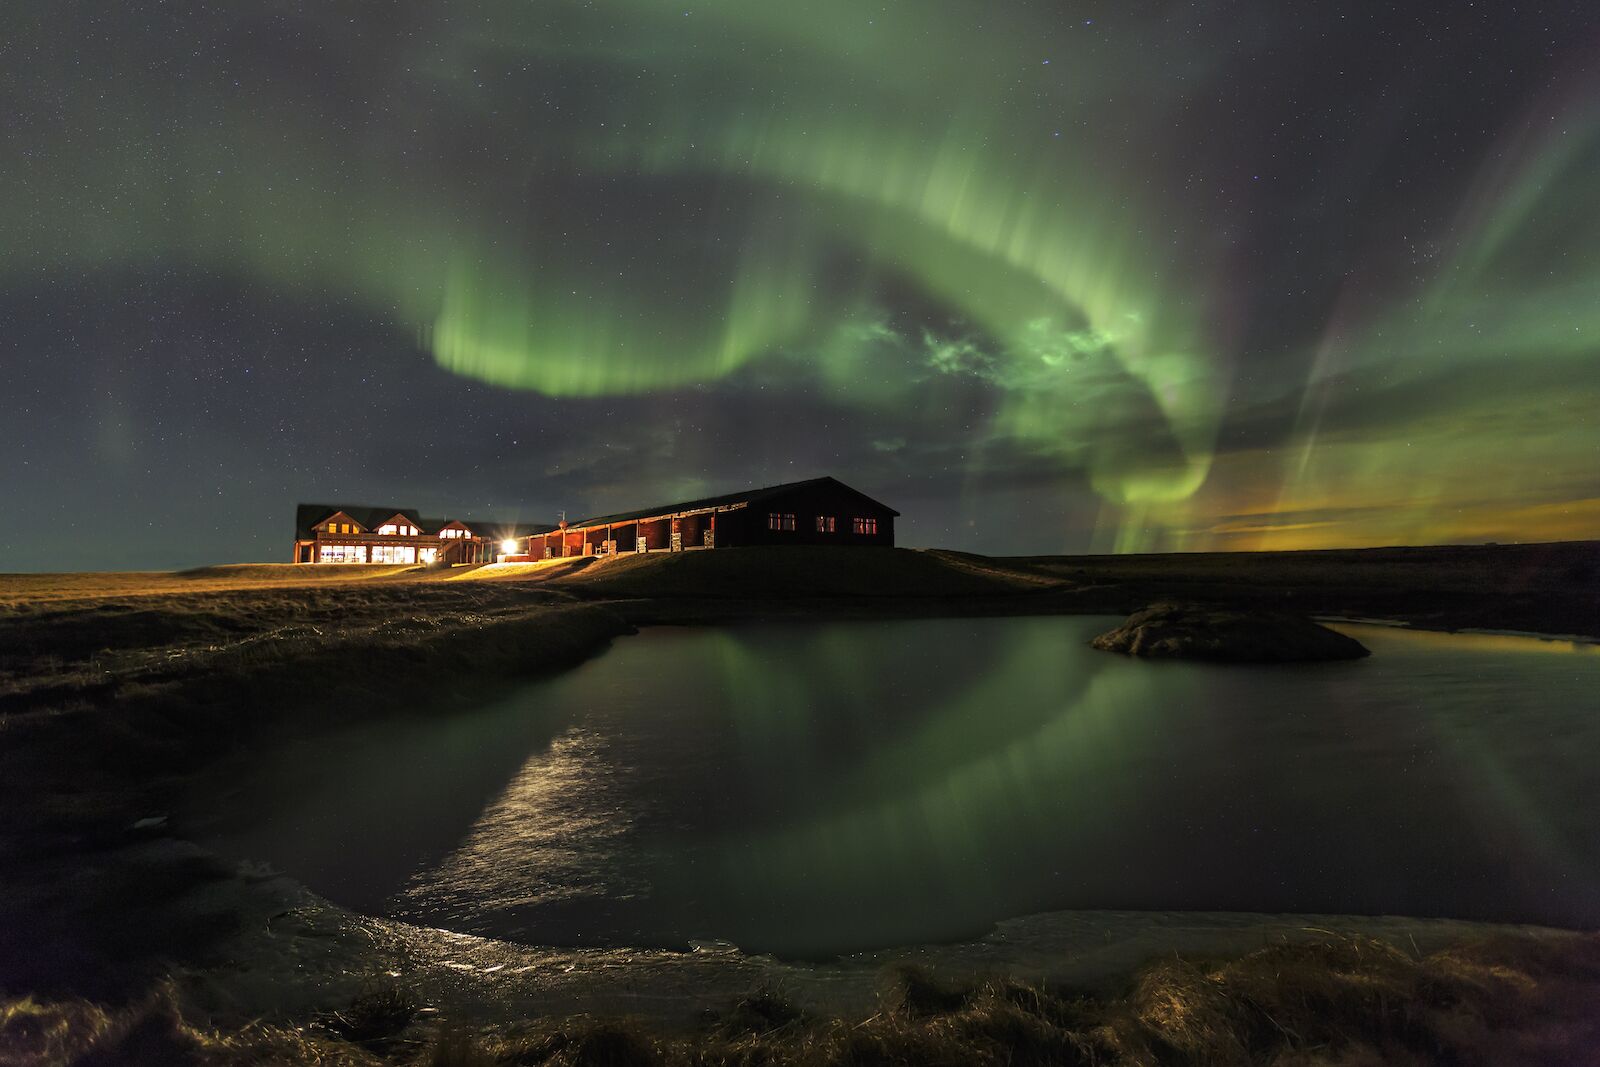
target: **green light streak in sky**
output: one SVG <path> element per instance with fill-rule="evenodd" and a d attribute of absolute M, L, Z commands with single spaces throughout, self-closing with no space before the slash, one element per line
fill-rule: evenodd
<path fill-rule="evenodd" d="M 731 19 L 797 57 L 764 77 L 770 83 L 791 72 L 803 80 L 781 91 L 685 102 L 627 93 L 562 143 L 557 156 L 580 172 L 649 186 L 650 180 L 718 182 L 741 207 L 706 231 L 679 234 L 651 251 L 694 277 L 703 294 L 651 303 L 652 286 L 570 284 L 569 261 L 584 259 L 583 249 L 561 245 L 572 230 L 535 228 L 524 261 L 453 269 L 433 335 L 433 353 L 448 368 L 499 384 L 561 395 L 597 395 L 669 388 L 718 378 L 782 346 L 805 348 L 834 384 L 870 381 L 873 373 L 829 328 L 860 311 L 861 299 L 882 274 L 904 279 L 980 331 L 1000 356 L 987 377 L 1002 393 L 994 432 L 1088 470 L 1097 490 L 1118 502 L 1183 499 L 1205 478 L 1220 407 L 1222 358 L 1207 348 L 1189 296 L 1163 281 L 1170 265 L 1154 261 L 1139 220 L 1149 212 L 1103 170 L 1106 159 L 1030 127 L 1025 137 L 1007 131 L 1011 103 L 965 91 L 952 112 L 947 76 L 899 46 L 902 33 L 929 29 L 939 12 L 898 10 L 901 25 L 873 49 L 853 34 L 816 34 L 813 19 L 754 15 L 740 4 L 696 8 L 697 19 Z M 806 76 L 816 67 L 867 86 L 842 104 L 840 90 Z M 1138 442 L 1115 442 L 1121 413 L 1151 419 Z M 585 41 L 585 61 L 622 65 L 637 53 L 623 41 L 617 57 L 600 55 Z M 745 249 L 743 256 L 706 257 L 706 235 Z M 842 260 L 852 265 L 843 287 L 817 285 Z M 660 19 L 658 8 L 641 7 L 633 18 Z M 884 391 L 867 388 L 861 400 L 880 403 Z M 611 245 L 596 229 L 582 239 Z"/>
<path fill-rule="evenodd" d="M 64 269 L 191 265 L 278 292 L 352 302 L 417 338 L 440 367 L 500 387 L 575 398 L 654 394 L 768 374 L 791 390 L 820 392 L 868 429 L 886 414 L 925 409 L 928 434 L 965 437 L 972 476 L 1019 456 L 1059 473 L 1064 492 L 1086 483 L 1103 502 L 1096 535 L 1103 548 L 1222 547 L 1241 542 L 1226 528 L 1274 515 L 1287 532 L 1251 531 L 1255 545 L 1465 536 L 1489 527 L 1478 509 L 1589 501 L 1597 435 L 1591 415 L 1549 405 L 1580 402 L 1600 375 L 1600 218 L 1592 199 L 1600 164 L 1600 113 L 1581 78 L 1482 156 L 1478 175 L 1428 232 L 1391 234 L 1349 271 L 1339 308 L 1303 348 L 1247 350 L 1219 325 L 1238 298 L 1227 270 L 1237 216 L 1184 191 L 1183 120 L 1231 65 L 1298 32 L 1269 16 L 1194 47 L 1151 13 L 1120 12 L 1117 33 L 1078 33 L 1056 5 L 921 3 L 764 5 L 722 0 L 669 9 L 646 0 L 417 6 L 405 19 L 336 3 L 296 17 L 296 35 L 227 12 L 135 30 L 100 49 L 88 8 L 64 7 L 58 27 L 0 11 L 0 31 L 19 43 L 33 97 L 54 102 L 29 123 L 26 153 L 0 154 L 0 177 L 14 193 L 0 208 L 1 276 L 14 283 Z M 941 423 L 930 400 L 981 387 L 989 404 L 972 425 Z M 1280 417 L 1274 454 L 1227 443 L 1224 431 Z M 1470 395 L 1449 386 L 1455 376 L 1497 384 Z M 1388 252 L 1418 249 L 1399 279 Z M 1351 225 L 1326 205 L 1324 227 Z M 1272 314 L 1272 291 L 1250 313 Z"/>

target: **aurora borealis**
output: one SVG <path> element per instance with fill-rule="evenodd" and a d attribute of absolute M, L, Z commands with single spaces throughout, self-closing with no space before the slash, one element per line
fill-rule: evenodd
<path fill-rule="evenodd" d="M 8 117 L 0 175 L 0 433 L 8 503 L 29 502 L 0 569 L 157 566 L 282 556 L 295 499 L 368 500 L 543 520 L 830 472 L 902 509 L 901 542 L 999 552 L 1301 547 L 1600 537 L 1600 15 L 1585 5 L 1163 4 L 565 0 L 6 5 L 0 12 L 0 90 Z"/>

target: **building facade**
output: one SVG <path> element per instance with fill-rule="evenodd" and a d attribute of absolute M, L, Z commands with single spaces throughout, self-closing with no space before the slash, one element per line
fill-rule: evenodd
<path fill-rule="evenodd" d="M 328 504 L 300 504 L 297 509 L 293 561 L 299 563 L 451 564 L 541 560 L 556 558 L 765 545 L 893 546 L 897 511 L 832 478 L 825 477 L 558 524 L 514 524 L 457 519 L 428 519 L 409 509 Z"/>
<path fill-rule="evenodd" d="M 293 561 L 297 563 L 354 563 L 426 565 L 436 563 L 475 563 L 491 561 L 509 552 L 512 542 L 555 528 L 547 524 L 517 524 L 459 519 L 424 519 L 414 509 L 327 504 L 302 504 L 297 507 Z"/>

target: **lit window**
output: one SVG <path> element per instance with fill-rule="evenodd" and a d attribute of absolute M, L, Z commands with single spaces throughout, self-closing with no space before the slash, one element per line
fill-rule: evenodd
<path fill-rule="evenodd" d="M 853 529 L 855 534 L 862 535 L 875 535 L 878 531 L 876 518 L 869 518 L 857 517 L 853 519 Z"/>
<path fill-rule="evenodd" d="M 352 545 L 322 545 L 319 550 L 318 561 L 324 563 L 367 563 L 367 551 L 365 547 Z"/>
<path fill-rule="evenodd" d="M 768 529 L 776 531 L 796 531 L 796 516 L 791 513 L 768 513 Z"/>
<path fill-rule="evenodd" d="M 836 518 L 832 516 L 817 515 L 816 520 L 816 530 L 820 533 L 834 533 L 836 530 Z"/>

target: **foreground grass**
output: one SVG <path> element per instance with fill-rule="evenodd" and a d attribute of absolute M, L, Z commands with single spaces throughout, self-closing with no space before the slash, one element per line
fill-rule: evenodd
<path fill-rule="evenodd" d="M 439 711 L 471 705 L 476 686 L 571 665 L 628 629 L 615 605 L 643 602 L 641 621 L 670 603 L 748 598 L 759 605 L 822 598 L 940 601 L 939 611 L 1001 597 L 1021 610 L 1089 610 L 1080 594 L 1142 600 L 1145 586 L 1193 583 L 1191 593 L 1265 600 L 1293 593 L 1302 609 L 1403 617 L 1420 606 L 1441 619 L 1471 620 L 1480 608 L 1505 624 L 1599 633 L 1590 545 L 1494 554 L 1501 585 L 1466 591 L 1468 573 L 1396 582 L 1387 568 L 1365 587 L 1338 583 L 1341 560 L 1268 561 L 1312 569 L 1245 582 L 1241 573 L 1180 560 L 1158 573 L 1122 573 L 1125 563 L 1051 560 L 995 561 L 949 554 L 742 550 L 558 565 L 439 575 L 284 568 L 204 571 L 185 576 L 52 576 L 49 582 L 0 581 L 0 811 L 0 857 L 15 888 L 20 862 L 77 862 L 100 843 L 120 841 L 133 816 L 168 809 L 150 800 L 169 775 L 174 782 L 279 732 L 302 734 L 412 704 Z M 851 1020 L 812 1017 L 770 992 L 745 998 L 692 1034 L 666 1034 L 620 1020 L 537 1020 L 495 1032 L 469 1033 L 426 1022 L 403 990 L 355 1004 L 312 1027 L 253 1026 L 220 1034 L 180 1010 L 169 992 L 120 1008 L 80 999 L 0 999 L 0 1064 L 190 1064 L 687 1064 L 1341 1064 L 1600 1063 L 1600 951 L 1594 938 L 1489 943 L 1423 957 L 1374 941 L 1333 938 L 1318 947 L 1276 947 L 1221 963 L 1169 960 L 1145 970 L 1122 998 L 1092 1000 L 1005 979 L 953 985 L 902 973 L 873 1017 Z M 87 980 L 104 968 L 66 950 L 74 919 L 47 933 L 9 909 L 0 891 L 0 971 L 19 989 L 91 990 Z M 59 956 L 48 984 L 18 980 L 17 962 Z M 146 950 L 129 965 L 130 989 L 147 987 Z M 1504 615 L 1521 597 L 1537 627 Z"/>
<path fill-rule="evenodd" d="M 1359 1065 L 1600 1064 L 1600 937 L 1495 939 L 1419 957 L 1382 941 L 1331 935 L 1320 943 L 1272 946 L 1232 960 L 1164 960 L 1146 967 L 1122 997 L 1095 1000 L 1001 977 L 955 984 L 912 969 L 889 974 L 879 1011 L 862 1021 L 811 1017 L 773 990 L 758 991 L 707 1017 L 693 1034 L 664 1034 L 625 1020 L 538 1020 L 496 1031 L 472 1033 L 443 1022 L 413 1023 L 419 1006 L 401 991 L 375 992 L 316 1026 L 294 1029 L 257 1024 L 232 1033 L 215 1033 L 186 1020 L 165 990 L 118 1012 L 84 1001 L 40 1002 L 28 997 L 0 1004 L 0 1066 L 145 1064 L 239 1065 L 296 1064 L 485 1067 L 540 1064 L 597 1067 L 701 1067 L 921 1065 L 1126 1065 L 1130 1067 L 1253 1064 L 1355 1067 Z"/>

